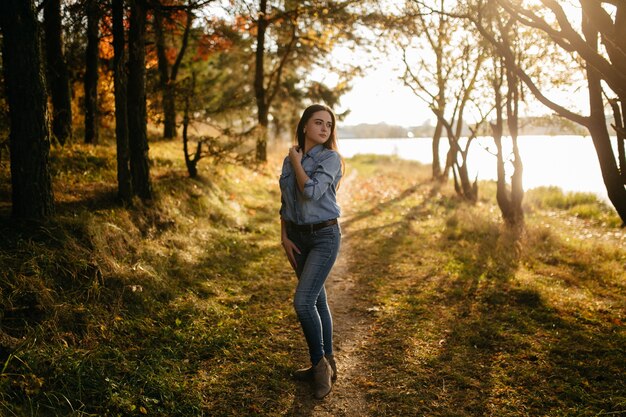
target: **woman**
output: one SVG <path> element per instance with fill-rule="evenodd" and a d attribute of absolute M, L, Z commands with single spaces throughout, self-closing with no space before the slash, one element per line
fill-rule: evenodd
<path fill-rule="evenodd" d="M 294 375 L 297 379 L 313 381 L 316 398 L 322 399 L 329 393 L 337 374 L 332 345 L 332 318 L 327 302 L 324 284 L 339 252 L 341 234 L 337 219 L 340 215 L 340 209 L 336 201 L 336 192 L 343 173 L 343 161 L 338 152 L 335 130 L 335 117 L 330 107 L 315 104 L 305 110 L 298 124 L 296 133 L 298 145 L 291 147 L 284 161 L 280 179 L 281 199 L 281 240 L 288 259 L 298 278 L 294 301 L 294 306 L 308 345 L 312 367 L 296 371 Z"/>

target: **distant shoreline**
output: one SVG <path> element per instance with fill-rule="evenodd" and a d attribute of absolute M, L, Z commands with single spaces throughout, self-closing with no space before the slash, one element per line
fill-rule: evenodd
<path fill-rule="evenodd" d="M 340 130 L 338 133 L 338 140 L 361 140 L 365 139 L 386 140 L 405 140 L 417 139 L 432 140 L 432 136 L 425 136 L 413 137 L 409 136 L 403 137 L 366 137 L 344 136 L 341 135 Z M 576 138 L 581 138 L 579 137 L 587 138 L 587 137 L 591 139 L 590 135 L 586 135 L 566 133 L 560 133 L 558 134 L 546 134 L 542 135 L 532 134 L 520 134 L 519 137 L 536 137 L 541 136 L 544 140 L 546 137 L 551 138 L 567 137 Z M 487 138 L 491 136 L 485 135 L 479 137 Z M 447 139 L 447 136 L 442 136 L 442 139 Z M 505 135 L 504 137 L 509 137 Z"/>
<path fill-rule="evenodd" d="M 595 194 L 603 200 L 608 199 L 597 156 L 590 136 L 572 135 L 525 135 L 520 137 L 518 144 L 524 166 L 523 182 L 526 189 L 542 186 L 556 186 L 565 191 L 590 192 Z M 417 161 L 424 164 L 432 164 L 432 138 L 339 138 L 339 151 L 346 159 L 358 154 L 369 154 L 395 156 L 403 159 Z M 480 180 L 494 180 L 496 176 L 496 159 L 493 153 L 495 147 L 493 137 L 481 136 L 470 146 L 468 164 L 471 177 L 476 177 Z M 443 137 L 439 147 L 440 157 L 443 159 L 449 147 L 448 142 Z M 511 151 L 511 140 L 504 140 L 502 145 L 507 156 Z M 559 164 L 555 165 L 553 158 L 565 150 L 568 156 L 559 160 Z"/>
<path fill-rule="evenodd" d="M 364 139 L 367 138 L 375 138 L 379 139 L 386 138 L 419 138 L 423 137 L 428 138 L 432 137 L 435 129 L 436 128 L 428 121 L 423 124 L 418 126 L 410 126 L 390 125 L 384 122 L 372 124 L 370 123 L 365 123 L 354 125 L 342 125 L 340 121 L 338 124 L 338 136 L 345 139 L 356 138 Z M 531 117 L 521 118 L 519 123 L 520 131 L 520 136 L 589 136 L 588 130 L 575 123 L 555 116 L 542 116 L 540 117 Z M 470 134 L 469 128 L 465 125 L 462 132 L 463 137 Z M 482 135 L 486 136 L 490 133 L 486 127 L 481 130 Z M 608 118 L 607 125 L 610 128 L 612 120 Z M 507 131 L 505 127 L 505 135 Z"/>

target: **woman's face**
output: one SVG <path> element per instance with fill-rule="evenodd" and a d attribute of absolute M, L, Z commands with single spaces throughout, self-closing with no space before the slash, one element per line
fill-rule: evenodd
<path fill-rule="evenodd" d="M 329 138 L 332 132 L 332 119 L 330 114 L 327 111 L 321 110 L 312 114 L 312 115 L 307 122 L 304 128 L 305 138 L 305 143 L 309 144 L 309 148 L 319 144 L 325 143 Z"/>

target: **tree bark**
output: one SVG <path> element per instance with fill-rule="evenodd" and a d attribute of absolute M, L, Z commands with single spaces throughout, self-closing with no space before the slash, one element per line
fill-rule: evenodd
<path fill-rule="evenodd" d="M 511 191 L 510 195 L 511 215 L 509 220 L 510 224 L 515 226 L 524 224 L 524 216 L 522 204 L 524 194 L 523 185 L 523 165 L 519 151 L 518 143 L 519 129 L 519 112 L 520 90 L 519 78 L 516 75 L 512 65 L 506 65 L 507 95 L 506 101 L 507 117 L 507 125 L 512 142 L 513 160 L 513 173 L 511 177 Z"/>
<path fill-rule="evenodd" d="M 155 8 L 154 13 L 153 22 L 156 40 L 157 59 L 160 85 L 162 96 L 164 131 L 163 135 L 165 139 L 172 139 L 177 136 L 176 123 L 176 81 L 179 68 L 187 48 L 190 33 L 193 20 L 193 16 L 190 3 L 187 12 L 186 23 L 181 46 L 174 64 L 170 67 L 167 59 L 165 41 L 163 30 L 163 11 L 159 2 Z"/>
<path fill-rule="evenodd" d="M 433 157 L 432 168 L 432 176 L 434 180 L 439 180 L 443 179 L 440 161 L 439 149 L 442 131 L 443 131 L 443 124 L 438 120 L 433 134 L 432 145 L 432 153 Z"/>
<path fill-rule="evenodd" d="M 456 162 L 457 158 L 457 154 L 458 146 L 455 138 L 451 137 L 448 131 L 448 138 L 449 148 L 446 154 L 446 163 L 443 171 L 442 178 L 445 179 L 449 177 L 450 171 Z"/>
<path fill-rule="evenodd" d="M 455 190 L 460 197 L 469 202 L 474 203 L 478 200 L 478 186 L 477 179 L 472 183 L 469 177 L 467 162 L 467 157 L 471 143 L 475 137 L 475 134 L 468 137 L 465 149 L 461 149 L 458 139 L 455 135 L 452 124 L 448 121 L 440 111 L 435 111 L 434 113 L 445 128 L 447 133 L 450 146 L 447 156 L 446 166 L 444 170 L 444 178 L 448 177 L 450 170 L 452 171 L 454 180 Z M 463 117 L 459 117 L 455 123 L 461 123 Z M 457 162 L 459 154 L 461 157 L 461 163 Z"/>
<path fill-rule="evenodd" d="M 114 52 L 114 81 L 115 103 L 116 134 L 117 164 L 118 196 L 123 202 L 130 203 L 132 198 L 132 186 L 130 168 L 129 138 L 127 104 L 128 97 L 127 92 L 126 56 L 125 45 L 124 12 L 124 0 L 112 0 L 112 7 L 113 42 Z"/>
<path fill-rule="evenodd" d="M 164 36 L 162 27 L 163 15 L 161 9 L 157 6 L 154 12 L 153 23 L 155 32 L 157 59 L 160 85 L 162 96 L 162 100 L 164 123 L 164 128 L 163 135 L 165 139 L 171 139 L 176 137 L 176 122 L 175 99 L 174 90 L 170 82 L 170 72 L 166 53 Z"/>
<path fill-rule="evenodd" d="M 128 91 L 127 112 L 128 116 L 130 161 L 130 166 L 133 192 L 143 200 L 148 200 L 152 198 L 152 189 L 150 180 L 147 133 L 145 58 L 146 6 L 144 0 L 131 0 L 131 9 L 129 30 Z"/>
<path fill-rule="evenodd" d="M 163 90 L 163 100 L 164 122 L 164 126 L 163 135 L 165 139 L 171 139 L 176 138 L 177 134 L 176 125 L 176 106 L 175 102 L 176 98 L 176 93 L 175 88 L 172 81 L 168 83 Z"/>
<path fill-rule="evenodd" d="M 99 29 L 100 12 L 97 0 L 88 0 L 86 5 L 87 17 L 87 42 L 85 58 L 84 92 L 85 108 L 85 143 L 95 144 L 99 142 L 98 97 L 97 93 L 98 81 Z"/>
<path fill-rule="evenodd" d="M 502 146 L 503 127 L 504 123 L 503 118 L 502 90 L 502 68 L 496 68 L 493 85 L 494 89 L 494 95 L 496 118 L 494 123 L 490 123 L 492 134 L 496 148 L 497 187 L 496 194 L 496 200 L 501 212 L 502 216 L 506 223 L 509 223 L 512 218 L 510 198 L 506 183 L 504 162 Z"/>
<path fill-rule="evenodd" d="M 512 70 L 506 68 L 500 68 L 498 78 L 494 85 L 494 90 L 496 117 L 495 123 L 491 123 L 492 133 L 496 147 L 497 167 L 497 184 L 496 199 L 505 223 L 510 226 L 521 226 L 524 220 L 524 216 L 522 207 L 523 193 L 522 181 L 523 167 L 517 142 L 518 134 L 518 121 L 519 83 Z M 504 125 L 502 95 L 501 90 L 503 73 L 506 73 L 507 85 L 508 86 L 506 99 L 507 125 L 512 142 L 514 159 L 513 164 L 514 170 L 511 179 L 511 185 L 510 190 L 507 184 L 502 143 Z M 506 65 L 506 59 L 502 58 L 503 64 Z"/>
<path fill-rule="evenodd" d="M 590 105 L 590 114 L 588 127 L 599 161 L 603 178 L 609 198 L 623 222 L 626 226 L 626 190 L 622 181 L 611 144 L 610 137 L 606 124 L 604 109 L 601 75 L 593 65 L 586 65 Z M 588 19 L 583 2 L 583 13 L 582 28 L 587 43 L 593 50 L 597 50 L 598 32 Z"/>
<path fill-rule="evenodd" d="M 52 103 L 52 132 L 57 141 L 62 145 L 72 138 L 72 123 L 71 100 L 69 77 L 68 71 L 64 56 L 61 17 L 61 0 L 46 0 L 44 3 L 44 23 L 46 62 L 48 87 Z"/>
<path fill-rule="evenodd" d="M 462 162 L 463 163 L 455 165 L 461 184 L 462 193 L 461 196 L 467 201 L 471 203 L 476 203 L 478 199 L 478 190 L 477 177 L 472 183 L 469 177 L 467 162 L 467 153 L 464 152 Z"/>
<path fill-rule="evenodd" d="M 50 135 L 47 122 L 47 99 L 44 74 L 42 70 L 41 49 L 38 26 L 33 0 L 2 0 L 0 4 L 0 26 L 3 36 L 3 66 L 11 129 L 9 137 L 11 164 L 12 198 L 12 216 L 19 218 L 44 218 L 54 213 L 54 201 L 51 176 L 49 168 Z"/>
<path fill-rule="evenodd" d="M 269 121 L 269 108 L 267 95 L 267 91 L 264 84 L 265 73 L 264 66 L 265 42 L 265 34 L 268 24 L 267 15 L 267 0 L 260 0 L 257 24 L 257 40 L 255 56 L 255 77 L 254 84 L 257 109 L 258 123 L 260 126 L 258 133 L 256 148 L 256 160 L 263 162 L 267 160 L 267 137 Z"/>
<path fill-rule="evenodd" d="M 185 105 L 183 117 L 183 147 L 185 162 L 190 178 L 197 178 L 197 165 L 198 157 L 201 152 L 201 143 L 198 143 L 198 148 L 194 157 L 195 158 L 191 158 L 189 154 L 188 136 L 189 114 L 189 103 L 190 99 L 187 95 L 185 98 Z"/>
<path fill-rule="evenodd" d="M 613 126 L 616 132 L 617 147 L 618 153 L 618 165 L 623 184 L 626 184 L 626 148 L 625 150 L 626 133 L 624 120 L 620 106 L 619 100 L 613 99 L 609 101 L 613 111 L 615 123 Z M 626 107 L 626 103 L 622 99 L 623 107 Z"/>
<path fill-rule="evenodd" d="M 622 182 L 626 185 L 626 152 L 625 148 L 626 140 L 626 96 L 619 99 L 622 105 L 621 118 L 621 127 L 617 135 L 617 142 L 619 165 L 620 174 L 622 178 Z"/>
<path fill-rule="evenodd" d="M 188 128 L 190 121 L 189 116 L 192 98 L 195 96 L 195 90 L 196 76 L 194 72 L 192 72 L 190 91 L 185 96 L 185 103 L 183 117 L 183 148 L 186 166 L 187 167 L 190 178 L 196 178 L 198 173 L 197 164 L 202 155 L 202 141 L 198 141 L 196 150 L 193 159 L 189 154 L 189 149 Z"/>

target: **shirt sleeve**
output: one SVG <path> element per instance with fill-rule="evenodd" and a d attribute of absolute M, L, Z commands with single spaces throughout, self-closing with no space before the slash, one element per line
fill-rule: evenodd
<path fill-rule="evenodd" d="M 281 202 L 279 210 L 279 215 L 281 219 L 284 219 L 285 209 L 286 209 L 285 204 L 285 199 L 284 192 L 281 185 L 281 180 L 285 178 L 288 175 L 287 172 L 288 157 L 286 157 L 283 162 L 283 166 L 281 170 L 281 174 L 279 180 L 279 186 L 281 193 Z"/>
<path fill-rule="evenodd" d="M 333 152 L 328 152 L 328 156 L 321 160 L 313 173 L 309 176 L 309 180 L 306 181 L 304 185 L 303 195 L 306 199 L 313 200 L 318 200 L 341 173 L 341 158 L 336 152 L 332 151 Z"/>

